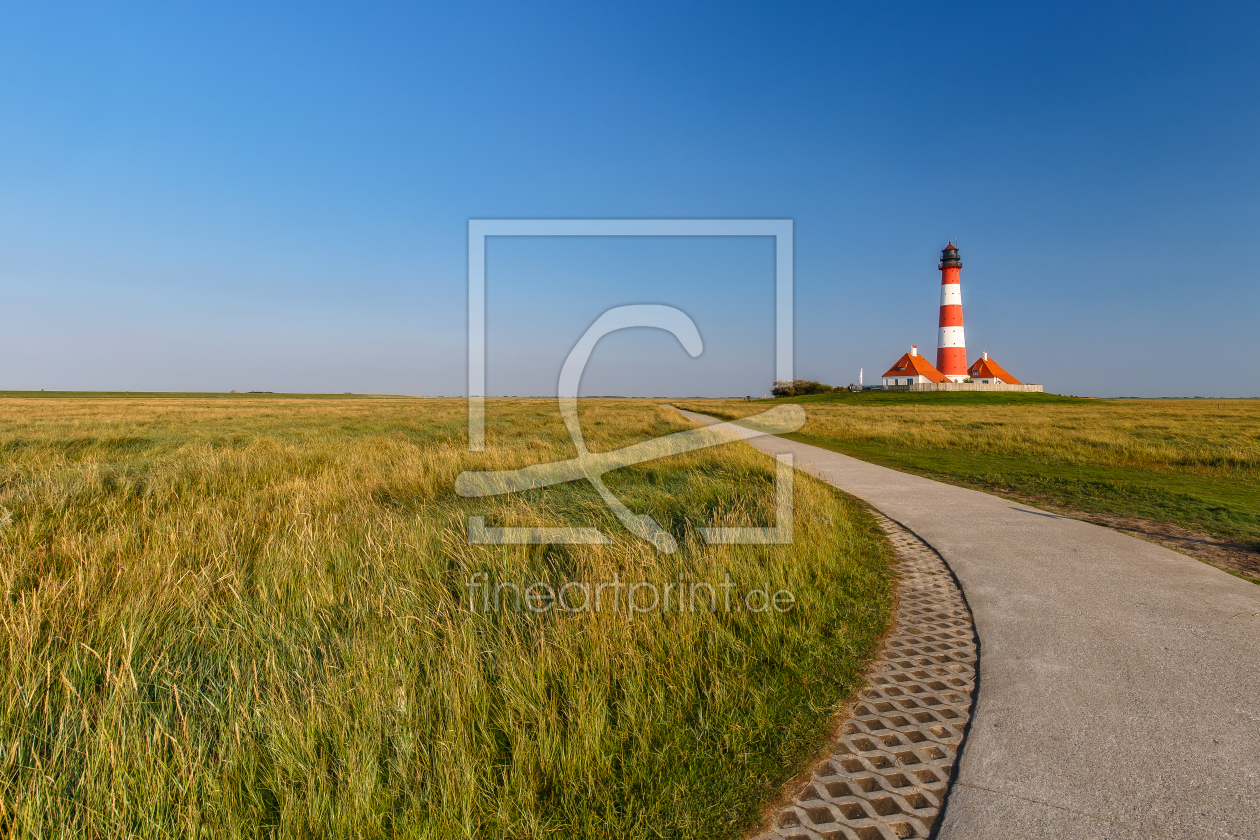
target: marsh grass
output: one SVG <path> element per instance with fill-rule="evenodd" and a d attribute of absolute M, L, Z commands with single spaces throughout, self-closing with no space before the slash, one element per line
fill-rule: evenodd
<path fill-rule="evenodd" d="M 1260 548 L 1260 400 L 1081 400 L 1036 394 L 964 393 L 976 401 L 915 400 L 916 394 L 888 393 L 872 398 L 806 402 L 807 423 L 794 438 L 888 466 L 978 488 L 1081 511 L 1137 517 L 1170 523 Z M 765 410 L 765 403 L 734 401 L 702 401 L 684 407 L 730 418 Z"/>
<path fill-rule="evenodd" d="M 463 402 L 434 400 L 7 399 L 0 403 L 0 835 L 12 837 L 734 837 L 802 766 L 825 735 L 828 715 L 849 696 L 888 619 L 892 593 L 886 542 L 859 506 L 812 480 L 797 476 L 795 545 L 706 547 L 696 538 L 698 524 L 772 524 L 773 462 L 741 443 L 618 471 L 608 482 L 633 510 L 655 516 L 681 543 L 677 554 L 664 555 L 624 532 L 589 487 L 576 483 L 511 497 L 463 500 L 450 489 L 460 470 L 515 467 L 574 454 L 552 402 L 491 402 L 486 454 L 466 452 Z M 471 610 L 466 582 L 479 571 L 493 581 L 720 580 L 727 572 L 742 590 L 767 585 L 796 594 L 792 612 L 547 613 Z M 675 412 L 644 403 L 594 400 L 582 406 L 585 432 L 593 449 L 612 448 L 686 427 Z M 469 515 L 484 515 L 490 525 L 596 525 L 614 540 L 609 546 L 473 546 L 464 535 Z"/>

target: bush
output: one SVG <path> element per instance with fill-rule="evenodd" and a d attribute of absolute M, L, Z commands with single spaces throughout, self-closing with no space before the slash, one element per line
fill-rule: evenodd
<path fill-rule="evenodd" d="M 790 382 L 786 381 L 775 381 L 772 388 L 772 394 L 776 397 L 783 397 L 800 396 L 814 394 L 829 393 L 839 389 L 813 380 L 796 379 Z"/>

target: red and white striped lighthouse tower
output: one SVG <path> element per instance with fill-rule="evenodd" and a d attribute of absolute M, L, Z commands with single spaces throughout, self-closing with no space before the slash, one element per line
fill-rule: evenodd
<path fill-rule="evenodd" d="M 936 367 L 949 381 L 960 382 L 968 377 L 965 346 L 959 273 L 962 266 L 958 250 L 951 241 L 943 251 L 939 267 L 941 274 L 941 297 L 938 346 Z"/>

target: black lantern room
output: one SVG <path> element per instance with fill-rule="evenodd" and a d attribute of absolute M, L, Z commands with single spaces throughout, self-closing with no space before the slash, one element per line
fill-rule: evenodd
<path fill-rule="evenodd" d="M 962 264 L 959 257 L 959 250 L 950 242 L 942 252 L 941 260 L 938 268 L 942 269 L 949 268 L 961 268 Z"/>

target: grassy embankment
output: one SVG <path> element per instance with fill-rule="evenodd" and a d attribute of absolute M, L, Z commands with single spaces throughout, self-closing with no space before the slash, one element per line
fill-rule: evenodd
<path fill-rule="evenodd" d="M 1169 525 L 1236 544 L 1244 565 L 1222 560 L 1224 567 L 1256 577 L 1246 564 L 1247 549 L 1260 549 L 1260 400 L 1089 400 L 1045 394 L 966 392 L 927 393 L 865 392 L 759 401 L 697 401 L 679 405 L 730 419 L 766 410 L 767 403 L 798 402 L 807 408 L 807 426 L 789 437 L 883 465 L 1124 526 Z M 1194 541 L 1182 541 L 1194 552 Z"/>
<path fill-rule="evenodd" d="M 768 524 L 774 521 L 772 461 L 741 444 L 620 470 L 608 483 L 635 512 L 652 514 L 679 539 L 680 551 L 666 556 L 624 532 L 585 482 L 492 499 L 458 499 L 450 489 L 460 470 L 515 467 L 574 454 L 552 402 L 490 401 L 487 454 L 467 453 L 462 401 L 262 398 L 237 399 L 7 399 L 0 402 L 0 587 L 0 836 L 634 838 L 736 836 L 822 742 L 831 713 L 859 683 L 860 668 L 886 627 L 892 598 L 886 541 L 858 506 L 811 479 L 796 482 L 796 545 L 707 547 L 696 539 L 699 524 Z M 798 605 L 788 614 L 712 611 L 655 613 L 523 611 L 471 609 L 466 584 L 477 571 L 499 581 L 720 581 L 728 571 L 740 592 L 768 585 L 795 593 Z M 609 449 L 686 427 L 674 412 L 640 402 L 602 401 L 583 404 L 586 437 L 593 449 Z M 594 524 L 615 540 L 608 546 L 473 546 L 465 536 L 468 515 L 485 515 L 490 526 Z"/>

